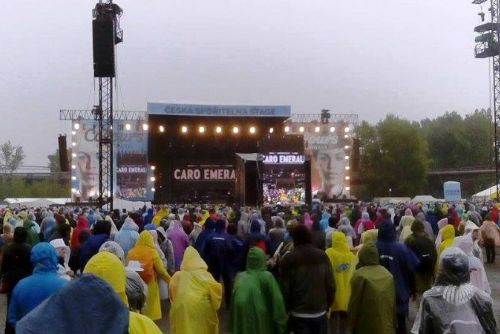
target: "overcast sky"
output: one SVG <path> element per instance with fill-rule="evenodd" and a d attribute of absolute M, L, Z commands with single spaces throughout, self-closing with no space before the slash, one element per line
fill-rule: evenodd
<path fill-rule="evenodd" d="M 473 58 L 473 27 L 479 23 L 478 8 L 468 0 L 377 0 L 365 1 L 296 0 L 119 0 L 118 4 L 123 8 L 124 43 L 118 46 L 117 66 L 118 98 L 114 108 L 145 111 L 147 102 L 177 102 L 231 104 L 291 104 L 292 113 L 315 113 L 326 107 L 337 113 L 358 113 L 361 120 L 376 122 L 391 113 L 413 120 L 436 116 L 452 109 L 464 114 L 489 105 L 488 61 Z M 74 108 L 89 109 L 95 103 L 92 65 L 91 11 L 96 2 L 79 0 L 19 0 L 2 2 L 0 14 L 0 121 L 2 125 L 0 143 L 10 140 L 25 147 L 27 165 L 47 165 L 47 154 L 56 151 L 58 134 L 70 132 L 69 124 L 59 120 L 59 109 Z"/>

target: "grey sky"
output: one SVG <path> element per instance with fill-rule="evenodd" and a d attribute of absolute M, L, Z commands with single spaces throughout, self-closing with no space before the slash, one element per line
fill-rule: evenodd
<path fill-rule="evenodd" d="M 489 104 L 488 61 L 473 58 L 473 26 L 479 24 L 476 7 L 467 0 L 374 0 L 348 1 L 316 0 L 116 0 L 124 10 L 122 21 L 125 42 L 118 47 L 118 102 L 114 105 L 120 109 L 145 110 L 147 101 L 235 104 L 290 104 L 294 113 L 314 113 L 325 107 L 339 113 L 358 113 L 361 119 L 375 122 L 390 112 L 413 120 L 436 116 L 450 110 L 466 113 Z M 62 108 L 90 108 L 94 104 L 92 63 L 91 10 L 96 2 L 79 0 L 21 0 L 2 2 L 0 14 L 0 110 L 2 126 L 0 143 L 9 139 L 25 147 L 27 165 L 47 165 L 46 155 L 55 151 L 57 144 L 57 134 L 70 131 L 69 124 L 58 120 L 58 110 Z"/>

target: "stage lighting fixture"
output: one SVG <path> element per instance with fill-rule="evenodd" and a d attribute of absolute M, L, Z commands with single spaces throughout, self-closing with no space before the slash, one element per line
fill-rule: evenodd
<path fill-rule="evenodd" d="M 76 169 L 76 165 L 71 165 L 71 167 L 74 171 Z"/>
<path fill-rule="evenodd" d="M 72 153 L 72 157 L 75 158 L 77 157 L 77 154 L 76 153 Z"/>
<path fill-rule="evenodd" d="M 349 156 L 346 155 L 345 158 L 345 160 L 349 160 Z"/>
<path fill-rule="evenodd" d="M 331 126 L 333 127 L 330 127 L 330 131 L 331 133 L 335 132 L 335 127 Z"/>
<path fill-rule="evenodd" d="M 153 176 L 151 178 L 150 176 L 150 181 L 153 182 L 157 179 Z"/>
<path fill-rule="evenodd" d="M 131 129 L 131 124 L 127 123 L 125 125 L 125 129 L 128 131 L 132 130 Z"/>
<path fill-rule="evenodd" d="M 345 180 L 350 180 L 350 176 L 345 176 Z"/>
<path fill-rule="evenodd" d="M 348 150 L 346 149 L 349 149 L 349 147 L 350 146 L 346 145 L 345 144 L 344 149 Z"/>
<path fill-rule="evenodd" d="M 162 134 L 165 130 L 165 129 L 163 125 L 161 125 L 159 126 L 159 130 Z"/>
<path fill-rule="evenodd" d="M 346 133 L 344 136 L 344 138 L 348 138 L 349 137 Z"/>
<path fill-rule="evenodd" d="M 289 126 L 285 126 L 284 130 L 285 132 L 289 132 L 290 131 L 290 127 Z"/>
<path fill-rule="evenodd" d="M 77 179 L 76 176 L 72 176 L 71 179 L 74 181 Z"/>
<path fill-rule="evenodd" d="M 218 134 L 222 133 L 222 127 L 221 126 L 217 126 L 215 130 L 216 133 Z"/>
<path fill-rule="evenodd" d="M 76 135 L 76 131 L 72 131 L 72 133 L 71 131 L 72 135 Z"/>
<path fill-rule="evenodd" d="M 350 166 L 345 166 L 345 170 L 350 170 Z"/>
<path fill-rule="evenodd" d="M 253 126 L 251 126 L 249 130 L 250 134 L 255 134 L 256 132 L 256 128 Z"/>
<path fill-rule="evenodd" d="M 318 126 L 315 127 L 315 132 L 318 133 L 320 132 L 320 127 Z"/>
<path fill-rule="evenodd" d="M 150 168 L 153 172 L 156 168 L 154 165 L 151 165 Z"/>
<path fill-rule="evenodd" d="M 274 132 L 274 128 L 270 127 L 272 128 L 269 128 L 269 133 L 273 133 Z"/>
<path fill-rule="evenodd" d="M 186 132 L 187 134 L 188 130 L 187 126 L 182 126 L 181 128 L 181 132 L 185 134 Z"/>
<path fill-rule="evenodd" d="M 299 127 L 299 132 L 303 133 L 304 131 L 304 127 L 302 126 Z"/>
<path fill-rule="evenodd" d="M 150 126 L 146 123 L 144 123 L 142 124 L 142 128 L 144 131 L 148 131 L 149 127 Z"/>
<path fill-rule="evenodd" d="M 350 189 L 350 187 L 348 186 L 345 188 L 348 192 Z"/>
<path fill-rule="evenodd" d="M 205 127 L 203 126 L 199 126 L 198 130 L 200 134 L 206 133 L 205 132 Z"/>
<path fill-rule="evenodd" d="M 345 127 L 344 131 L 346 132 L 346 133 L 350 131 L 350 128 L 349 127 Z"/>
<path fill-rule="evenodd" d="M 74 125 L 73 125 L 75 130 L 79 130 L 80 126 L 80 124 L 78 123 L 74 123 Z"/>
<path fill-rule="evenodd" d="M 239 132 L 239 127 L 235 126 L 234 126 L 232 130 L 232 131 L 234 134 L 238 134 Z"/>
<path fill-rule="evenodd" d="M 151 188 L 151 191 L 154 192 L 155 192 L 155 188 Z"/>
<path fill-rule="evenodd" d="M 77 189 L 75 188 L 71 188 L 71 192 L 74 193 L 76 193 Z"/>
<path fill-rule="evenodd" d="M 76 142 L 72 142 L 72 145 L 73 147 L 76 146 Z"/>

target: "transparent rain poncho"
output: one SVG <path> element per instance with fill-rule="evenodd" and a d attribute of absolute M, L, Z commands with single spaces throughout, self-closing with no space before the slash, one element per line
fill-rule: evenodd
<path fill-rule="evenodd" d="M 463 251 L 455 247 L 448 247 L 441 255 L 439 268 L 435 284 L 431 289 L 425 292 L 411 333 L 436 333 L 465 334 L 497 333 L 495 318 L 493 314 L 491 297 L 469 283 L 469 259 Z"/>

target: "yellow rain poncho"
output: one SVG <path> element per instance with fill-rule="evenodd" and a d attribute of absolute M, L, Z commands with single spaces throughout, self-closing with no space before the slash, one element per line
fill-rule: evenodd
<path fill-rule="evenodd" d="M 205 210 L 202 211 L 202 216 L 200 221 L 199 222 L 199 223 L 202 227 L 203 225 L 210 216 L 209 212 Z"/>
<path fill-rule="evenodd" d="M 161 208 L 156 214 L 153 218 L 152 221 L 154 225 L 159 226 L 161 221 L 164 217 L 167 217 L 170 211 L 168 208 Z"/>
<path fill-rule="evenodd" d="M 157 277 L 159 277 L 168 283 L 170 282 L 170 277 L 166 270 L 154 243 L 153 237 L 149 231 L 143 231 L 139 236 L 136 244 L 128 253 L 127 257 L 128 261 L 133 260 L 141 262 L 146 272 L 147 269 L 145 264 L 151 263 L 154 272 L 152 279 L 147 282 L 148 290 L 146 300 L 146 304 L 144 310 L 144 314 L 153 320 L 158 320 L 162 318 L 159 287 L 157 281 Z"/>
<path fill-rule="evenodd" d="M 170 314 L 170 328 L 173 334 L 219 334 L 219 323 L 217 312 L 220 306 L 222 297 L 222 285 L 215 280 L 207 270 L 207 265 L 200 256 L 196 249 L 190 246 L 186 249 L 182 263 L 179 271 L 174 274 L 171 280 L 169 294 L 171 303 Z"/>
<path fill-rule="evenodd" d="M 442 241 L 438 249 L 438 256 L 447 248 L 453 245 L 455 236 L 455 230 L 453 226 L 451 225 L 446 225 L 442 230 Z"/>
<path fill-rule="evenodd" d="M 124 266 L 118 258 L 113 254 L 109 252 L 100 252 L 89 260 L 84 269 L 84 273 L 90 273 L 95 275 L 107 282 L 120 297 L 124 303 L 128 306 L 128 300 L 126 294 L 126 275 Z M 142 334 L 144 333 L 161 334 L 161 331 L 151 319 L 143 315 L 130 311 L 129 314 L 129 334 Z"/>
<path fill-rule="evenodd" d="M 344 233 L 336 231 L 332 234 L 332 247 L 327 249 L 326 253 L 331 263 L 336 287 L 334 303 L 331 306 L 331 311 L 347 311 L 351 292 L 351 278 L 355 270 L 357 260 L 355 255 L 350 251 L 347 238 Z"/>

